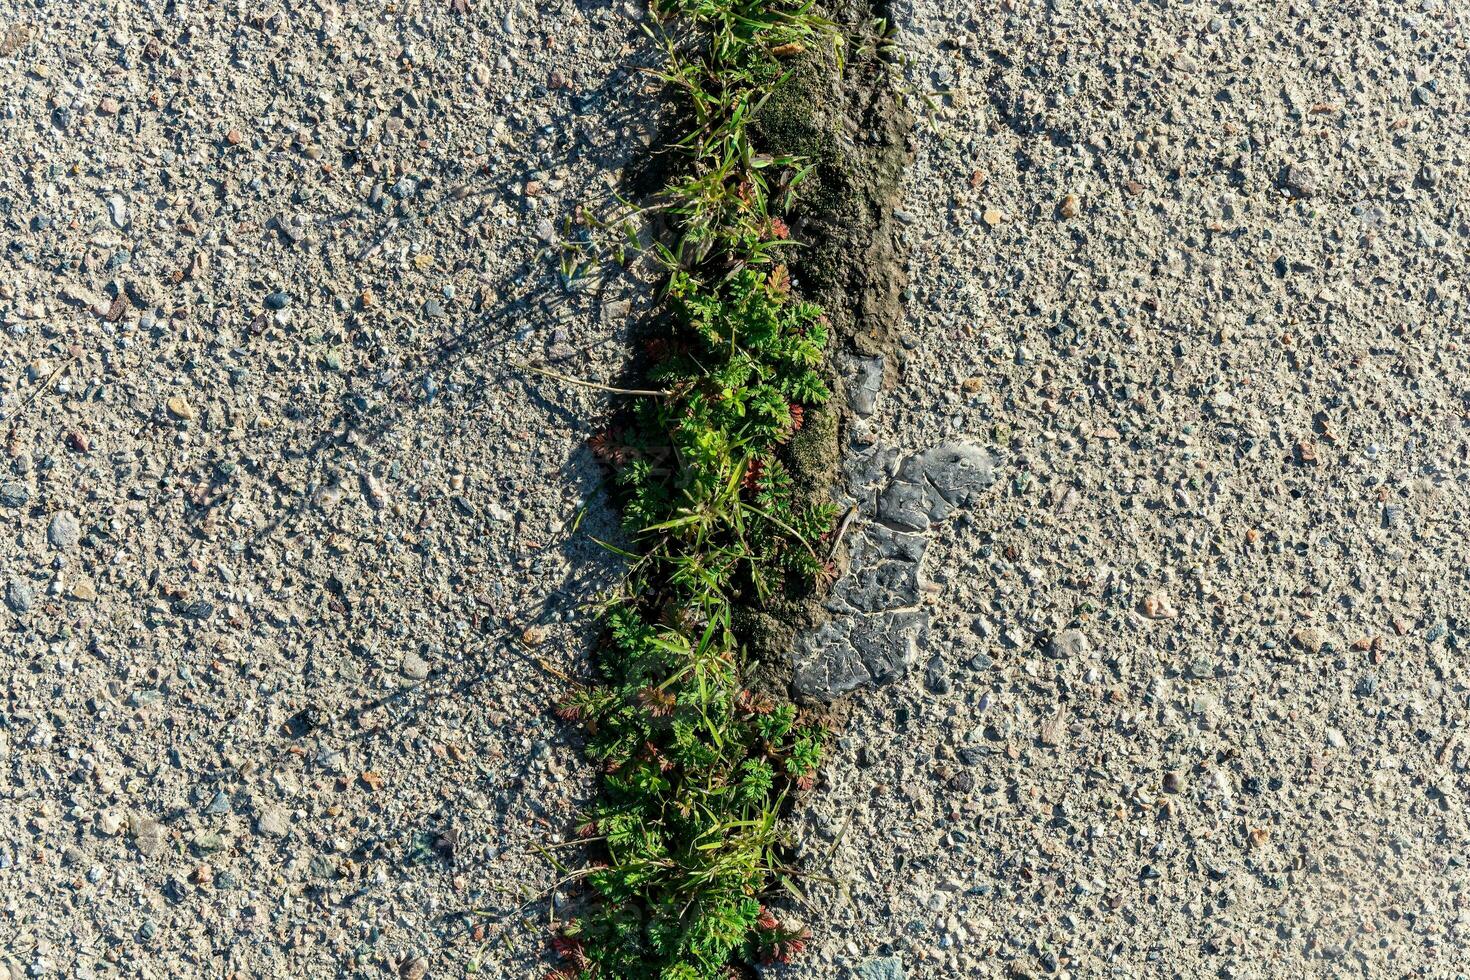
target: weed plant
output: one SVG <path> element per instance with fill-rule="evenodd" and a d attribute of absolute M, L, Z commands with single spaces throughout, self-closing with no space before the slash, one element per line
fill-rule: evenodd
<path fill-rule="evenodd" d="M 747 687 L 741 642 L 731 625 L 735 608 L 827 574 L 822 541 L 831 532 L 833 507 L 799 498 L 783 460 L 783 447 L 829 394 L 821 372 L 828 335 L 822 311 L 794 295 L 782 257 L 792 247 L 783 218 L 805 171 L 799 159 L 763 155 L 752 146 L 746 127 L 783 76 L 783 62 L 817 44 L 840 44 L 836 30 L 800 0 L 655 0 L 655 37 L 667 56 L 658 77 L 677 89 L 692 118 L 686 135 L 669 148 L 681 165 L 660 200 L 676 231 L 660 251 L 668 267 L 666 301 L 675 329 L 652 344 L 648 390 L 624 416 L 626 424 L 595 437 L 594 448 L 612 470 L 630 547 L 628 580 L 605 608 L 605 635 L 596 656 L 597 680 L 569 691 L 557 713 L 585 728 L 587 754 L 602 768 L 601 794 L 578 828 L 599 860 L 577 873 L 589 887 L 581 916 L 554 939 L 563 963 L 551 976 L 579 980 L 708 980 L 733 976 L 741 963 L 785 961 L 803 949 L 806 930 L 784 925 L 761 903 L 789 873 L 782 864 L 780 816 L 787 801 L 814 783 L 824 732 L 800 721 L 796 707 L 754 693 Z"/>

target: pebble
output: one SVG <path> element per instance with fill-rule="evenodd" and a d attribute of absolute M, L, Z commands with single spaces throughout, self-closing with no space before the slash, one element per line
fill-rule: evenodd
<path fill-rule="evenodd" d="M 1177 618 L 1178 612 L 1172 605 L 1167 595 L 1163 593 L 1154 593 L 1144 598 L 1139 605 L 1139 611 L 1147 618 L 1154 620 L 1166 620 Z"/>
<path fill-rule="evenodd" d="M 120 229 L 125 229 L 130 225 L 130 220 L 126 200 L 120 195 L 114 194 L 107 197 L 106 203 L 110 217 L 114 225 Z"/>
<path fill-rule="evenodd" d="M 1291 643 L 1303 651 L 1312 654 L 1318 654 L 1327 644 L 1327 635 L 1322 629 L 1312 626 L 1297 629 L 1291 636 Z"/>
<path fill-rule="evenodd" d="M 262 809 L 257 818 L 256 825 L 257 832 L 267 837 L 282 838 L 290 832 L 290 824 L 288 815 L 284 810 L 278 807 L 271 806 Z"/>
<path fill-rule="evenodd" d="M 1050 651 L 1052 656 L 1062 659 L 1077 659 L 1085 657 L 1091 651 L 1091 646 L 1086 636 L 1082 631 L 1074 629 L 1059 631 L 1050 644 Z"/>
<path fill-rule="evenodd" d="M 430 664 L 416 652 L 410 651 L 403 656 L 400 666 L 400 671 L 404 677 L 416 681 L 421 681 L 427 678 L 430 672 Z"/>
<path fill-rule="evenodd" d="M 6 583 L 5 594 L 5 604 L 16 614 L 22 616 L 29 614 L 33 608 L 34 596 L 33 590 L 29 583 L 19 578 L 12 578 Z"/>
<path fill-rule="evenodd" d="M 903 963 L 897 956 L 887 956 L 869 959 L 858 965 L 855 971 L 855 977 L 859 980 L 906 980 L 906 974 Z"/>
<path fill-rule="evenodd" d="M 195 410 L 188 400 L 180 395 L 175 395 L 168 398 L 167 403 L 168 411 L 178 419 L 187 421 L 196 418 Z"/>
<path fill-rule="evenodd" d="M 57 550 L 65 552 L 75 549 L 79 543 L 81 531 L 76 517 L 69 512 L 61 511 L 53 515 L 48 526 L 47 536 L 51 546 Z"/>

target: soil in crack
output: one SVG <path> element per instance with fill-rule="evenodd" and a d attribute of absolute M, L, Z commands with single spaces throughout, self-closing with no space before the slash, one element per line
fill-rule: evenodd
<path fill-rule="evenodd" d="M 907 276 L 901 234 L 894 215 L 901 177 L 912 159 L 912 118 L 894 86 L 898 70 L 890 61 L 883 25 L 889 23 L 886 0 L 844 0 L 825 12 L 839 24 L 847 42 L 842 61 L 832 50 L 811 51 L 791 66 L 789 77 L 762 108 L 753 125 L 753 138 L 761 152 L 800 155 L 812 168 L 801 185 L 790 222 L 794 239 L 802 244 L 790 265 L 801 293 L 824 308 L 832 330 L 827 369 L 835 395 L 791 442 L 789 462 L 799 490 L 815 499 L 829 499 L 841 469 L 840 449 L 848 415 L 840 364 L 850 355 L 877 356 L 889 350 L 891 332 L 899 320 Z M 756 664 L 752 686 L 788 693 L 790 687 L 791 651 L 798 637 L 817 628 L 824 617 L 821 588 L 771 599 L 763 608 L 746 610 L 739 626 Z M 835 556 L 839 575 L 845 562 L 841 553 Z"/>

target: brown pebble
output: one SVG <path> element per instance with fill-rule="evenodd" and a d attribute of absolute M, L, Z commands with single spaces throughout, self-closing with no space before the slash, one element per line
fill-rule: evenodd
<path fill-rule="evenodd" d="M 1075 218 L 1080 212 L 1080 198 L 1075 194 L 1070 193 L 1063 196 L 1058 206 L 1058 212 L 1061 218 L 1068 220 Z"/>
<path fill-rule="evenodd" d="M 1155 620 L 1163 620 L 1172 619 L 1178 617 L 1178 611 L 1174 608 L 1165 594 L 1161 593 L 1155 593 L 1143 599 L 1139 606 L 1139 610 L 1145 617 Z"/>
<path fill-rule="evenodd" d="M 1291 637 L 1292 643 L 1306 652 L 1315 654 L 1319 652 L 1327 641 L 1326 636 L 1320 628 L 1308 626 L 1297 630 Z"/>
<path fill-rule="evenodd" d="M 186 421 L 193 420 L 196 416 L 195 408 L 180 394 L 167 398 L 167 410 L 178 419 Z"/>

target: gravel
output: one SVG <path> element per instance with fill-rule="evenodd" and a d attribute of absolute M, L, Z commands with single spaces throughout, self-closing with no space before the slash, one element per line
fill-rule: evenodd
<path fill-rule="evenodd" d="M 1467 704 L 1466 398 L 1467 88 L 1455 5 L 1220 3 L 967 5 L 904 0 L 893 7 L 910 92 L 935 92 L 900 208 L 911 281 L 893 349 L 853 361 L 844 481 L 857 512 L 830 623 L 798 645 L 798 681 L 813 698 L 846 694 L 823 782 L 793 819 L 814 942 L 789 977 L 1451 975 L 1465 947 Z M 11 165 L 0 171 L 0 506 L 5 692 L 0 707 L 0 975 L 533 976 L 545 971 L 543 927 L 566 897 L 537 848 L 559 843 L 592 781 L 548 706 L 590 641 L 582 604 L 617 575 L 598 539 L 616 536 L 587 440 L 607 399 L 508 367 L 532 359 L 593 381 L 613 381 L 629 352 L 626 323 L 650 302 L 639 281 L 562 263 L 560 232 L 577 205 L 606 200 L 625 164 L 651 142 L 648 39 L 625 4 L 547 3 L 169 7 L 126 1 L 29 6 L 0 32 L 1 128 Z"/>

